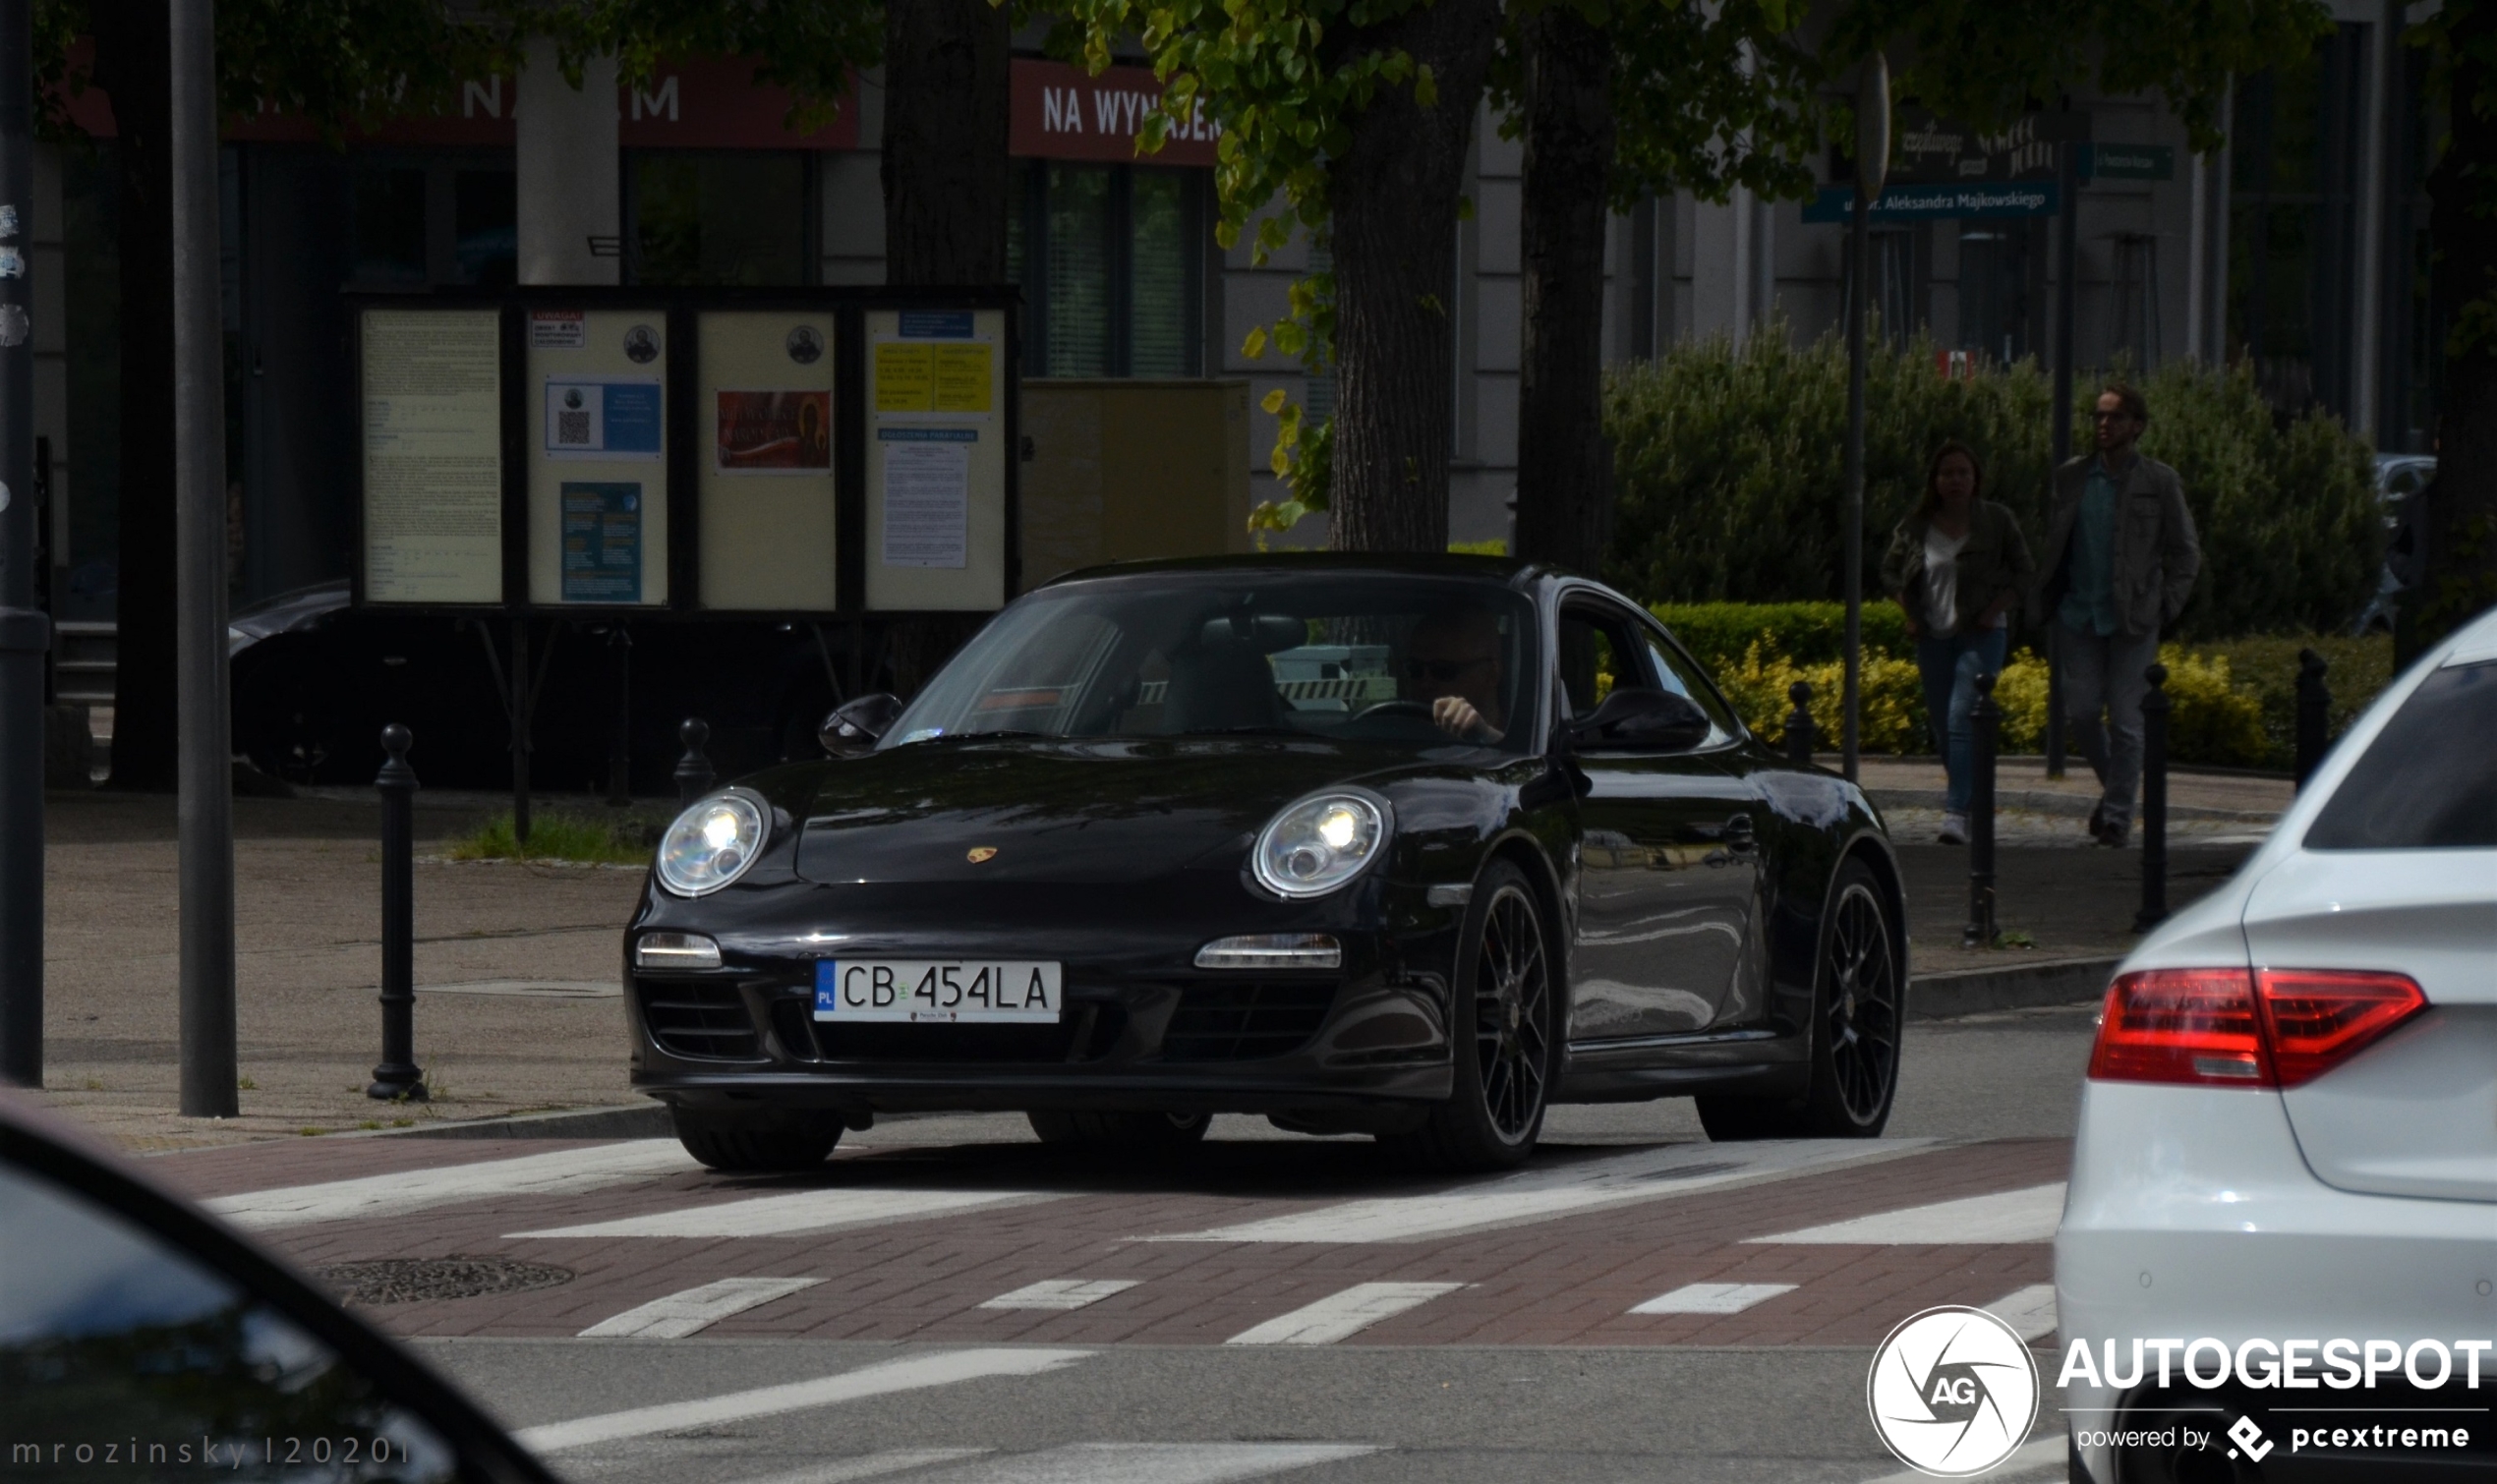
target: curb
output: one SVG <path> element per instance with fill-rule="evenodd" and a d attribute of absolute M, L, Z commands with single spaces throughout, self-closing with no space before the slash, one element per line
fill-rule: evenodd
<path fill-rule="evenodd" d="M 2095 797 L 2055 791 L 2014 789 L 1997 792 L 1997 806 L 2000 811 L 2020 811 L 2080 819 L 2091 815 L 2097 804 Z M 2236 810 L 2175 803 L 2172 799 L 2167 810 L 2171 820 L 2211 821 L 2265 826 L 2273 825 L 2281 816 L 2275 812 Z M 1944 789 L 1866 789 L 1866 796 L 1879 808 L 1944 809 L 1947 798 Z"/>
<path fill-rule="evenodd" d="M 635 1106 L 620 1106 L 461 1120 L 368 1132 L 367 1137 L 453 1139 L 619 1139 L 674 1137 L 674 1128 L 667 1106 L 654 1102 Z"/>
<path fill-rule="evenodd" d="M 1996 1010 L 2091 1002 L 2102 997 L 2120 959 L 2112 955 L 2042 961 L 1999 968 L 1962 970 L 1913 977 L 1910 984 L 1908 1021 L 1945 1019 Z"/>

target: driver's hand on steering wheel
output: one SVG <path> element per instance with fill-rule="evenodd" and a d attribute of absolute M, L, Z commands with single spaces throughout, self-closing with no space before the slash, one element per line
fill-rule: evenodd
<path fill-rule="evenodd" d="M 1502 741 L 1503 733 L 1487 724 L 1472 703 L 1460 696 L 1442 696 L 1430 702 L 1432 720 L 1441 729 L 1456 738 L 1493 743 Z"/>

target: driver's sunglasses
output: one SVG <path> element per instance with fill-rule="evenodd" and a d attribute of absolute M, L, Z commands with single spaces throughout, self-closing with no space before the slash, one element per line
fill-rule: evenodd
<path fill-rule="evenodd" d="M 1420 681 L 1424 679 L 1444 683 L 1454 681 L 1473 669 L 1491 662 L 1492 656 L 1462 659 L 1439 660 L 1409 657 L 1405 662 L 1405 674 L 1408 679 Z"/>

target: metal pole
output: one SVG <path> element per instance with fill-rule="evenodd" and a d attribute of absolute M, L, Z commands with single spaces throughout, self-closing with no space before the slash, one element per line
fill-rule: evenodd
<path fill-rule="evenodd" d="M 2321 761 L 2328 746 L 2330 694 L 2326 684 L 2328 662 L 2310 647 L 2299 652 L 2299 672 L 2295 685 L 2294 744 L 2295 784 L 2300 791 Z"/>
<path fill-rule="evenodd" d="M 36 505 L 32 453 L 30 282 L 27 275 L 30 221 L 32 83 L 30 0 L 0 0 L 0 1084 L 39 1088 L 42 1080 L 45 672 L 50 619 L 35 603 Z"/>
<path fill-rule="evenodd" d="M 382 1051 L 367 1095 L 377 1100 L 428 1101 L 429 1093 L 413 1060 L 413 923 L 412 802 L 419 780 L 405 759 L 413 738 L 407 726 L 393 722 L 379 733 L 386 759 L 375 781 L 382 802 L 381 876 L 381 965 L 379 1001 L 382 1012 Z"/>
<path fill-rule="evenodd" d="M 2164 665 L 2154 663 L 2145 671 L 2149 686 L 2143 701 L 2144 766 L 2141 795 L 2143 832 L 2141 904 L 2133 925 L 2134 933 L 2149 932 L 2169 917 L 2166 889 L 2167 848 L 2168 743 L 2171 702 L 2163 689 L 2169 674 Z"/>
<path fill-rule="evenodd" d="M 530 794 L 531 667 L 528 640 L 528 619 L 519 616 L 512 621 L 512 656 L 508 682 L 510 689 L 512 801 L 513 837 L 516 845 L 526 845 L 530 830 Z"/>
<path fill-rule="evenodd" d="M 1996 777 L 2000 708 L 1993 698 L 1999 676 L 1981 672 L 1974 681 L 1978 694 L 1971 715 L 1971 782 L 1969 816 L 1969 918 L 1963 933 L 1962 947 L 1992 947 L 2000 934 L 1996 916 Z"/>
<path fill-rule="evenodd" d="M 1790 684 L 1788 694 L 1793 707 L 1785 721 L 1784 743 L 1788 761 L 1807 766 L 1813 764 L 1815 748 L 1815 724 L 1808 709 L 1813 693 L 1810 682 L 1798 680 Z"/>
<path fill-rule="evenodd" d="M 707 723 L 698 717 L 689 717 L 680 722 L 679 735 L 685 750 L 671 774 L 678 787 L 680 804 L 689 804 L 712 790 L 716 779 L 716 771 L 704 749 L 711 731 Z"/>
<path fill-rule="evenodd" d="M 2072 456 L 2074 360 L 2077 265 L 2077 150 L 2069 139 L 2058 143 L 2059 157 L 2058 282 L 2055 315 L 2054 402 L 2052 410 L 2053 467 L 2059 468 Z M 2044 615 L 2048 670 L 2048 696 L 2044 745 L 2046 775 L 2054 780 L 2064 777 L 2066 762 L 2060 647 L 2056 641 L 2058 618 L 2051 612 Z M 2052 521 L 2053 485 L 2050 479 L 2045 500 L 2048 522 Z"/>
<path fill-rule="evenodd" d="M 180 1113 L 191 1116 L 231 1117 L 237 1111 L 233 853 L 227 653 L 227 530 L 223 413 L 218 143 L 211 0 L 171 0 L 169 139 L 172 186 L 176 494 L 178 738 L 181 1029 Z"/>
<path fill-rule="evenodd" d="M 1847 420 L 1844 454 L 1845 505 L 1842 565 L 1842 591 L 1845 605 L 1841 712 L 1841 771 L 1850 782 L 1858 779 L 1863 537 L 1865 473 L 1866 294 L 1870 202 L 1860 188 L 1854 197 L 1848 245 L 1848 313 L 1846 330 L 1848 361 Z"/>

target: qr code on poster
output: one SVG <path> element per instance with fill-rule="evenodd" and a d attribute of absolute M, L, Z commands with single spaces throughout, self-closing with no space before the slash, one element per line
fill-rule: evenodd
<path fill-rule="evenodd" d="M 588 447 L 591 442 L 591 413 L 586 409 L 576 410 L 558 410 L 555 443 L 559 446 Z"/>

